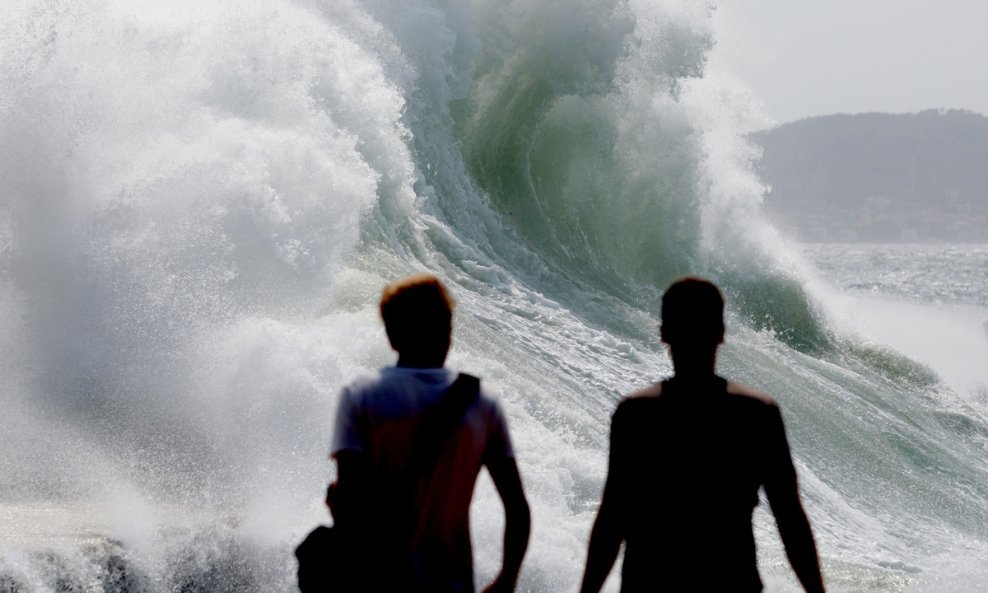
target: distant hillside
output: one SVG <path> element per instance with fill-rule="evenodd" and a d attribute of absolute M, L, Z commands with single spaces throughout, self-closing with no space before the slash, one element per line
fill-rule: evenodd
<path fill-rule="evenodd" d="M 888 114 L 834 115 L 805 119 L 752 135 L 765 152 L 758 167 L 759 175 L 772 189 L 765 201 L 768 213 L 795 235 L 807 241 L 971 241 L 988 242 L 988 117 L 965 111 L 930 111 L 913 114 L 896 115 Z"/>

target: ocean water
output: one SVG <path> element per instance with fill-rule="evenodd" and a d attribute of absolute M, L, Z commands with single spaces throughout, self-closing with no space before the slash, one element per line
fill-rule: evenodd
<path fill-rule="evenodd" d="M 413 270 L 431 270 L 447 281 L 459 301 L 451 365 L 480 375 L 501 395 L 535 517 L 521 591 L 575 591 L 605 471 L 609 416 L 621 394 L 665 376 L 671 368 L 656 335 L 660 290 L 681 273 L 702 273 L 721 284 L 729 300 L 728 339 L 720 358 L 721 373 L 772 393 L 780 400 L 831 592 L 969 592 L 988 587 L 988 350 L 984 246 L 805 246 L 782 237 L 759 212 L 764 186 L 751 171 L 758 154 L 743 135 L 765 124 L 743 87 L 704 72 L 716 41 L 716 10 L 706 2 L 628 0 L 511 1 L 375 0 L 193 2 L 8 0 L 0 10 L 0 433 L 0 591 L 198 592 L 294 591 L 292 546 L 326 514 L 319 500 L 333 469 L 326 456 L 337 390 L 354 375 L 393 362 L 374 307 L 383 283 Z M 498 569 L 502 520 L 497 498 L 486 479 L 478 487 L 472 515 L 478 580 L 487 581 Z M 755 512 L 761 569 L 769 592 L 798 591 L 767 512 Z"/>

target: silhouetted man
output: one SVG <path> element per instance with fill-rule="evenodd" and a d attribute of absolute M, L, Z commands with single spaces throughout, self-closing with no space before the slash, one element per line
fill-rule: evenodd
<path fill-rule="evenodd" d="M 390 343 L 398 354 L 398 364 L 358 380 L 342 389 L 331 451 L 338 466 L 338 481 L 328 497 L 337 525 L 365 536 L 364 553 L 356 562 L 367 569 L 359 590 L 373 591 L 474 592 L 469 516 L 469 507 L 478 473 L 485 465 L 504 504 L 506 517 L 502 570 L 487 591 L 511 591 L 515 586 L 528 541 L 530 516 L 503 413 L 498 403 L 475 380 L 442 367 L 450 347 L 453 303 L 444 286 L 433 276 L 420 273 L 386 286 L 379 305 Z M 435 443 L 422 447 L 422 443 L 439 436 Z"/>
<path fill-rule="evenodd" d="M 663 295 L 661 338 L 670 348 L 674 377 L 627 397 L 618 406 L 612 418 L 609 469 L 600 506 L 591 535 L 582 593 L 598 592 L 615 562 L 622 540 L 625 544 L 621 592 L 630 593 L 642 591 L 761 592 L 752 527 L 752 512 L 758 501 L 758 487 L 764 487 L 789 559 L 806 592 L 824 592 L 814 540 L 798 494 L 797 482 L 778 406 L 770 397 L 715 375 L 716 352 L 724 337 L 723 298 L 716 286 L 699 278 L 686 278 L 673 283 Z"/>

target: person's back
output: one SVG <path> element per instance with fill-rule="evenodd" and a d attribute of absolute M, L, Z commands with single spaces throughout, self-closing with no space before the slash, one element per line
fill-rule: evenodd
<path fill-rule="evenodd" d="M 389 367 L 352 383 L 342 393 L 338 423 L 352 424 L 354 430 L 340 429 L 335 432 L 333 453 L 360 448 L 368 455 L 370 505 L 374 506 L 371 529 L 376 533 L 374 547 L 400 556 L 408 546 L 410 564 L 417 573 L 413 577 L 423 591 L 472 591 L 473 574 L 469 526 L 469 507 L 476 480 L 486 460 L 513 457 L 504 418 L 497 403 L 483 390 L 463 414 L 462 419 L 452 429 L 426 480 L 419 480 L 420 460 L 416 459 L 414 443 L 428 428 L 428 413 L 440 405 L 458 375 L 445 368 L 417 368 Z M 382 576 L 390 578 L 397 576 L 393 572 Z"/>
<path fill-rule="evenodd" d="M 793 476 L 778 409 L 771 398 L 716 377 L 713 381 L 694 383 L 670 380 L 629 396 L 618 407 L 613 417 L 612 461 L 608 476 L 621 484 L 612 491 L 622 497 L 612 501 L 622 511 L 626 546 L 622 575 L 623 591 L 654 590 L 659 583 L 663 590 L 709 590 L 760 591 L 761 584 L 756 567 L 755 544 L 752 533 L 752 512 L 758 501 L 758 488 L 764 483 Z"/>
<path fill-rule="evenodd" d="M 512 591 L 529 538 L 529 513 L 501 407 L 470 376 L 459 376 L 443 367 L 451 340 L 452 300 L 441 283 L 432 276 L 418 274 L 387 286 L 381 299 L 381 311 L 390 342 L 399 355 L 398 364 L 357 380 L 342 390 L 333 438 L 332 455 L 337 461 L 339 479 L 326 496 L 337 525 L 364 543 L 355 561 L 365 568 L 365 579 L 356 586 L 362 590 L 469 592 L 474 591 L 469 526 L 469 504 L 480 469 L 486 466 L 506 508 L 505 547 L 502 570 L 488 591 Z"/>
<path fill-rule="evenodd" d="M 721 378 L 714 373 L 717 348 L 723 340 L 723 299 L 717 287 L 701 279 L 687 278 L 672 284 L 663 297 L 661 336 L 670 347 L 675 377 L 629 396 L 620 403 L 612 418 L 610 456 L 607 480 L 590 541 L 582 589 L 584 593 L 599 591 L 617 556 L 621 542 L 626 543 L 621 592 L 654 591 L 707 591 L 749 593 L 761 591 L 751 519 L 760 488 L 764 486 L 793 568 L 807 592 L 820 593 L 824 591 L 811 530 L 799 500 L 795 474 L 779 409 L 772 398 Z"/>

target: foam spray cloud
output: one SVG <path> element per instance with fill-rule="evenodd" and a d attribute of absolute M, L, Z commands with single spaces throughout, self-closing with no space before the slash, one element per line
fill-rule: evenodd
<path fill-rule="evenodd" d="M 984 435 L 984 423 L 968 414 L 963 430 L 927 408 L 938 381 L 900 358 L 843 340 L 824 317 L 803 264 L 757 212 L 762 187 L 749 168 L 756 154 L 741 136 L 758 118 L 742 92 L 703 73 L 713 43 L 710 4 L 684 1 L 341 1 L 174 3 L 96 1 L 83 6 L 16 0 L 0 6 L 0 324 L 0 402 L 0 509 L 11 533 L 0 545 L 0 582 L 26 592 L 98 587 L 109 591 L 291 591 L 291 543 L 325 514 L 318 499 L 332 469 L 324 457 L 337 389 L 354 374 L 391 361 L 373 304 L 383 282 L 414 269 L 434 270 L 450 283 L 460 304 L 452 363 L 480 374 L 502 393 L 537 518 L 523 586 L 540 591 L 573 589 L 605 467 L 607 418 L 617 396 L 669 369 L 654 333 L 658 291 L 678 273 L 706 272 L 724 285 L 732 302 L 732 341 L 722 363 L 731 374 L 778 393 L 797 420 L 790 425 L 826 556 L 852 590 L 863 581 L 890 592 L 911 577 L 924 550 L 978 550 L 964 517 L 985 517 L 984 466 L 965 430 Z M 473 511 L 479 578 L 495 571 L 500 547 L 497 500 L 488 483 L 481 483 Z M 940 486 L 930 467 L 948 468 L 956 485 Z M 762 552 L 771 568 L 782 558 L 771 539 Z M 793 586 L 773 568 L 768 581 L 784 591 Z M 891 503 L 902 518 L 884 515 Z"/>

